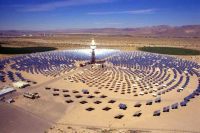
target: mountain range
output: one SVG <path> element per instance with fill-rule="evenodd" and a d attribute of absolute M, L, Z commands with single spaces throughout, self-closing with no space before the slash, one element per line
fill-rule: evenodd
<path fill-rule="evenodd" d="M 107 35 L 115 35 L 134 36 L 143 36 L 162 37 L 200 37 L 200 25 L 191 25 L 177 26 L 159 25 L 157 26 L 146 27 L 134 28 L 97 28 L 79 29 L 75 29 L 55 30 L 45 30 L 41 31 L 25 30 L 0 30 L 0 36 L 35 36 L 56 35 L 75 34 L 88 34 Z"/>

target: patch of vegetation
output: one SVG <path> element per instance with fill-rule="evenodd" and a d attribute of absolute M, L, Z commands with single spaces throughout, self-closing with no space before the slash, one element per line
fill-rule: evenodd
<path fill-rule="evenodd" d="M 56 48 L 52 47 L 0 47 L 0 54 L 26 54 L 31 53 L 42 52 L 56 50 Z"/>
<path fill-rule="evenodd" d="M 145 52 L 149 52 L 161 54 L 176 55 L 200 55 L 200 51 L 198 50 L 187 49 L 183 48 L 167 47 L 139 47 L 138 50 L 145 51 Z"/>

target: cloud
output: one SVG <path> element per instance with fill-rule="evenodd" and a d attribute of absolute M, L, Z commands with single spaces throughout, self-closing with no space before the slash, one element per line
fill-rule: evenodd
<path fill-rule="evenodd" d="M 116 0 L 57 0 L 57 1 L 46 3 L 41 4 L 29 5 L 18 5 L 19 7 L 23 7 L 23 9 L 21 10 L 26 11 L 34 12 L 39 11 L 48 11 L 53 10 L 59 8 L 67 7 L 72 6 L 86 5 L 95 4 L 108 3 Z"/>
<path fill-rule="evenodd" d="M 86 14 L 93 15 L 108 15 L 123 14 L 148 14 L 155 13 L 156 9 L 138 9 L 140 10 L 135 10 L 121 11 L 116 11 L 102 12 L 90 12 Z"/>
<path fill-rule="evenodd" d="M 93 24 L 98 25 L 121 25 L 123 23 L 117 22 L 96 22 Z"/>

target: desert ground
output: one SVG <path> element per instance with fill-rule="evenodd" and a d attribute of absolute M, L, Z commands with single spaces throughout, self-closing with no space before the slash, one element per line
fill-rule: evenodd
<path fill-rule="evenodd" d="M 98 48 L 110 48 L 114 49 L 133 50 L 138 50 L 138 48 L 143 47 L 161 47 L 171 47 L 186 48 L 191 49 L 200 50 L 200 38 L 196 38 L 188 37 L 186 38 L 182 37 L 178 38 L 174 37 L 142 37 L 123 36 L 117 35 L 113 36 L 99 35 L 74 35 L 68 34 L 70 35 L 61 35 L 46 37 L 4 37 L 0 38 L 0 43 L 2 46 L 9 47 L 39 47 L 43 47 L 54 48 L 60 50 L 71 49 L 88 48 L 90 44 L 90 41 L 93 37 L 96 40 Z M 182 57 L 187 59 L 191 59 L 199 62 L 199 56 L 185 56 L 183 55 L 179 57 Z M 0 52 L 0 57 L 3 57 L 12 56 L 12 54 L 1 54 Z"/>
<path fill-rule="evenodd" d="M 46 76 L 40 73 L 35 75 L 25 71 L 20 71 L 23 76 L 37 83 L 30 86 L 24 89 L 18 89 L 16 94 L 9 96 L 14 98 L 15 102 L 11 104 L 0 102 L 0 106 L 3 110 L 0 110 L 0 129 L 5 133 L 15 132 L 19 133 L 27 132 L 50 133 L 135 133 L 150 132 L 154 133 L 183 132 L 200 132 L 200 126 L 199 128 L 200 118 L 198 117 L 200 114 L 200 98 L 196 97 L 190 101 L 186 107 L 182 107 L 163 113 L 161 108 L 179 102 L 192 92 L 199 86 L 199 77 L 195 75 L 190 75 L 190 81 L 185 90 L 177 94 L 176 89 L 162 95 L 162 101 L 151 105 L 146 105 L 146 101 L 157 99 L 150 93 L 143 95 L 133 96 L 136 92 L 139 94 L 139 90 L 133 93 L 128 90 L 142 87 L 136 83 L 129 88 L 128 83 L 134 80 L 128 76 L 132 71 L 136 71 L 138 68 L 128 71 L 122 66 L 114 66 L 109 64 L 104 68 L 100 68 L 96 65 L 90 65 L 83 67 L 76 67 L 72 69 L 64 71 L 59 71 L 59 73 L 54 75 Z M 120 36 L 77 35 L 62 35 L 64 36 L 44 37 L 9 37 L 0 38 L 1 47 L 16 48 L 43 47 L 55 48 L 51 50 L 68 50 L 89 48 L 91 40 L 93 37 L 97 43 L 97 48 L 121 50 L 124 51 L 137 51 L 142 47 L 171 47 L 200 50 L 200 38 L 170 38 L 142 37 Z M 170 56 L 188 60 L 200 64 L 200 53 L 193 55 L 170 55 Z M 33 100 L 25 98 L 23 95 L 24 92 L 38 92 L 41 98 Z M 13 52 L 6 54 L 1 52 L 0 56 L 2 60 L 11 57 L 20 56 L 24 53 L 17 53 Z M 162 86 L 169 81 L 174 79 L 174 73 L 172 68 L 166 71 L 169 76 L 167 80 L 162 82 Z M 183 77 L 183 81 L 185 82 L 188 76 L 185 72 L 182 74 L 177 74 L 177 79 Z M 126 103 L 128 109 L 122 110 L 117 106 L 121 103 Z M 1 83 L 0 88 L 13 83 L 6 78 L 7 82 Z M 161 110 L 161 116 L 153 116 L 153 112 L 159 109 Z M 5 67 L 5 71 L 18 71 L 11 69 L 10 64 Z M 133 114 L 138 111 L 141 111 L 141 116 L 135 118 Z M 141 103 L 141 107 L 133 107 L 136 102 Z M 83 94 L 83 89 L 89 90 L 89 94 Z M 123 115 L 122 119 L 115 119 L 119 115 Z M 133 75 L 136 76 L 136 81 L 140 82 L 137 74 Z M 181 83 L 176 88 L 180 88 L 184 83 Z M 155 84 L 151 88 L 158 88 Z M 162 72 L 160 77 L 165 76 Z M 88 79 L 88 82 L 81 82 Z M 170 86 L 163 86 L 164 89 Z M 148 82 L 144 80 L 144 85 Z M 154 71 L 150 68 L 149 72 Z M 45 48 L 39 52 L 45 51 Z M 148 83 L 147 88 L 151 86 Z M 112 88 L 111 84 L 115 84 Z"/>

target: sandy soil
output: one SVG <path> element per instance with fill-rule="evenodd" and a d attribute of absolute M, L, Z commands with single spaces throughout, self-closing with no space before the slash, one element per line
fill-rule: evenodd
<path fill-rule="evenodd" d="M 197 77 L 193 76 L 190 83 L 185 91 L 178 93 L 174 90 L 162 96 L 162 103 L 155 103 L 149 106 L 144 104 L 150 99 L 156 99 L 151 94 L 135 97 L 131 94 L 126 93 L 126 94 L 115 93 L 111 90 L 104 88 L 99 89 L 99 87 L 92 86 L 90 87 L 86 84 L 79 82 L 77 74 L 81 73 L 83 76 L 93 71 L 93 75 L 99 78 L 103 76 L 99 73 L 101 70 L 94 72 L 95 68 L 87 69 L 81 68 L 66 74 L 60 77 L 57 77 L 52 80 L 51 78 L 46 78 L 41 75 L 33 75 L 33 79 L 39 82 L 37 86 L 31 88 L 30 92 L 38 92 L 42 98 L 36 100 L 32 100 L 25 98 L 22 96 L 17 97 L 14 105 L 35 115 L 41 119 L 49 122 L 52 126 L 45 131 L 52 133 L 57 132 L 59 133 L 64 132 L 93 132 L 122 132 L 126 133 L 137 130 L 139 132 L 147 131 L 158 132 L 200 132 L 199 125 L 200 119 L 196 118 L 196 116 L 200 115 L 200 111 L 197 107 L 200 103 L 200 99 L 196 98 L 189 103 L 187 107 L 180 107 L 176 110 L 172 110 L 167 113 L 162 113 L 160 117 L 155 117 L 152 115 L 154 110 L 161 109 L 165 106 L 172 104 L 179 101 L 192 92 L 197 86 L 198 82 Z M 101 82 L 98 86 L 104 85 L 117 79 L 112 75 L 107 77 L 105 82 Z M 84 94 L 81 92 L 84 87 L 90 91 L 90 95 L 95 96 L 92 99 L 88 98 L 88 94 Z M 128 107 L 125 111 L 118 108 L 119 103 L 126 103 Z M 142 110 L 142 115 L 139 117 L 133 117 L 133 115 L 137 110 Z M 53 96 L 53 88 L 59 88 L 59 96 Z M 125 74 L 123 70 L 119 70 L 118 72 L 123 78 L 122 84 L 125 81 Z M 143 105 L 139 108 L 133 107 L 138 100 Z M 113 117 L 119 114 L 125 115 L 122 119 L 116 119 Z M 69 76 L 76 77 L 74 81 L 68 80 Z M 111 109 L 107 111 L 101 110 L 105 107 L 110 107 Z M 94 108 L 93 112 L 85 110 L 90 107 Z M 73 100 L 73 103 L 66 103 L 65 100 L 69 100 Z M 114 99 L 116 102 L 112 104 L 107 102 Z M 69 92 L 62 92 L 63 88 L 69 90 Z M 70 95 L 70 97 L 63 97 L 64 93 Z M 114 71 L 113 68 L 109 68 L 105 71 Z M 81 104 L 80 101 L 87 101 L 87 104 Z M 45 87 L 51 87 L 51 90 L 46 90 Z M 106 95 L 106 98 L 101 98 L 100 95 Z M 95 104 L 96 101 L 101 101 L 101 104 Z M 77 98 L 76 95 L 81 95 L 81 98 Z M 96 94 L 96 90 L 101 93 Z M 73 91 L 79 91 L 76 93 Z M 187 123 L 187 126 L 184 124 Z"/>
<path fill-rule="evenodd" d="M 32 133 L 43 133 L 46 129 L 50 127 L 50 122 L 43 119 L 42 119 L 34 114 L 23 109 L 17 106 L 15 106 L 3 103 L 0 103 L 0 108 L 1 106 L 0 113 L 0 119 L 1 117 L 0 123 L 0 127 L 1 131 L 0 132 L 5 133 L 23 133 L 27 132 Z"/>

